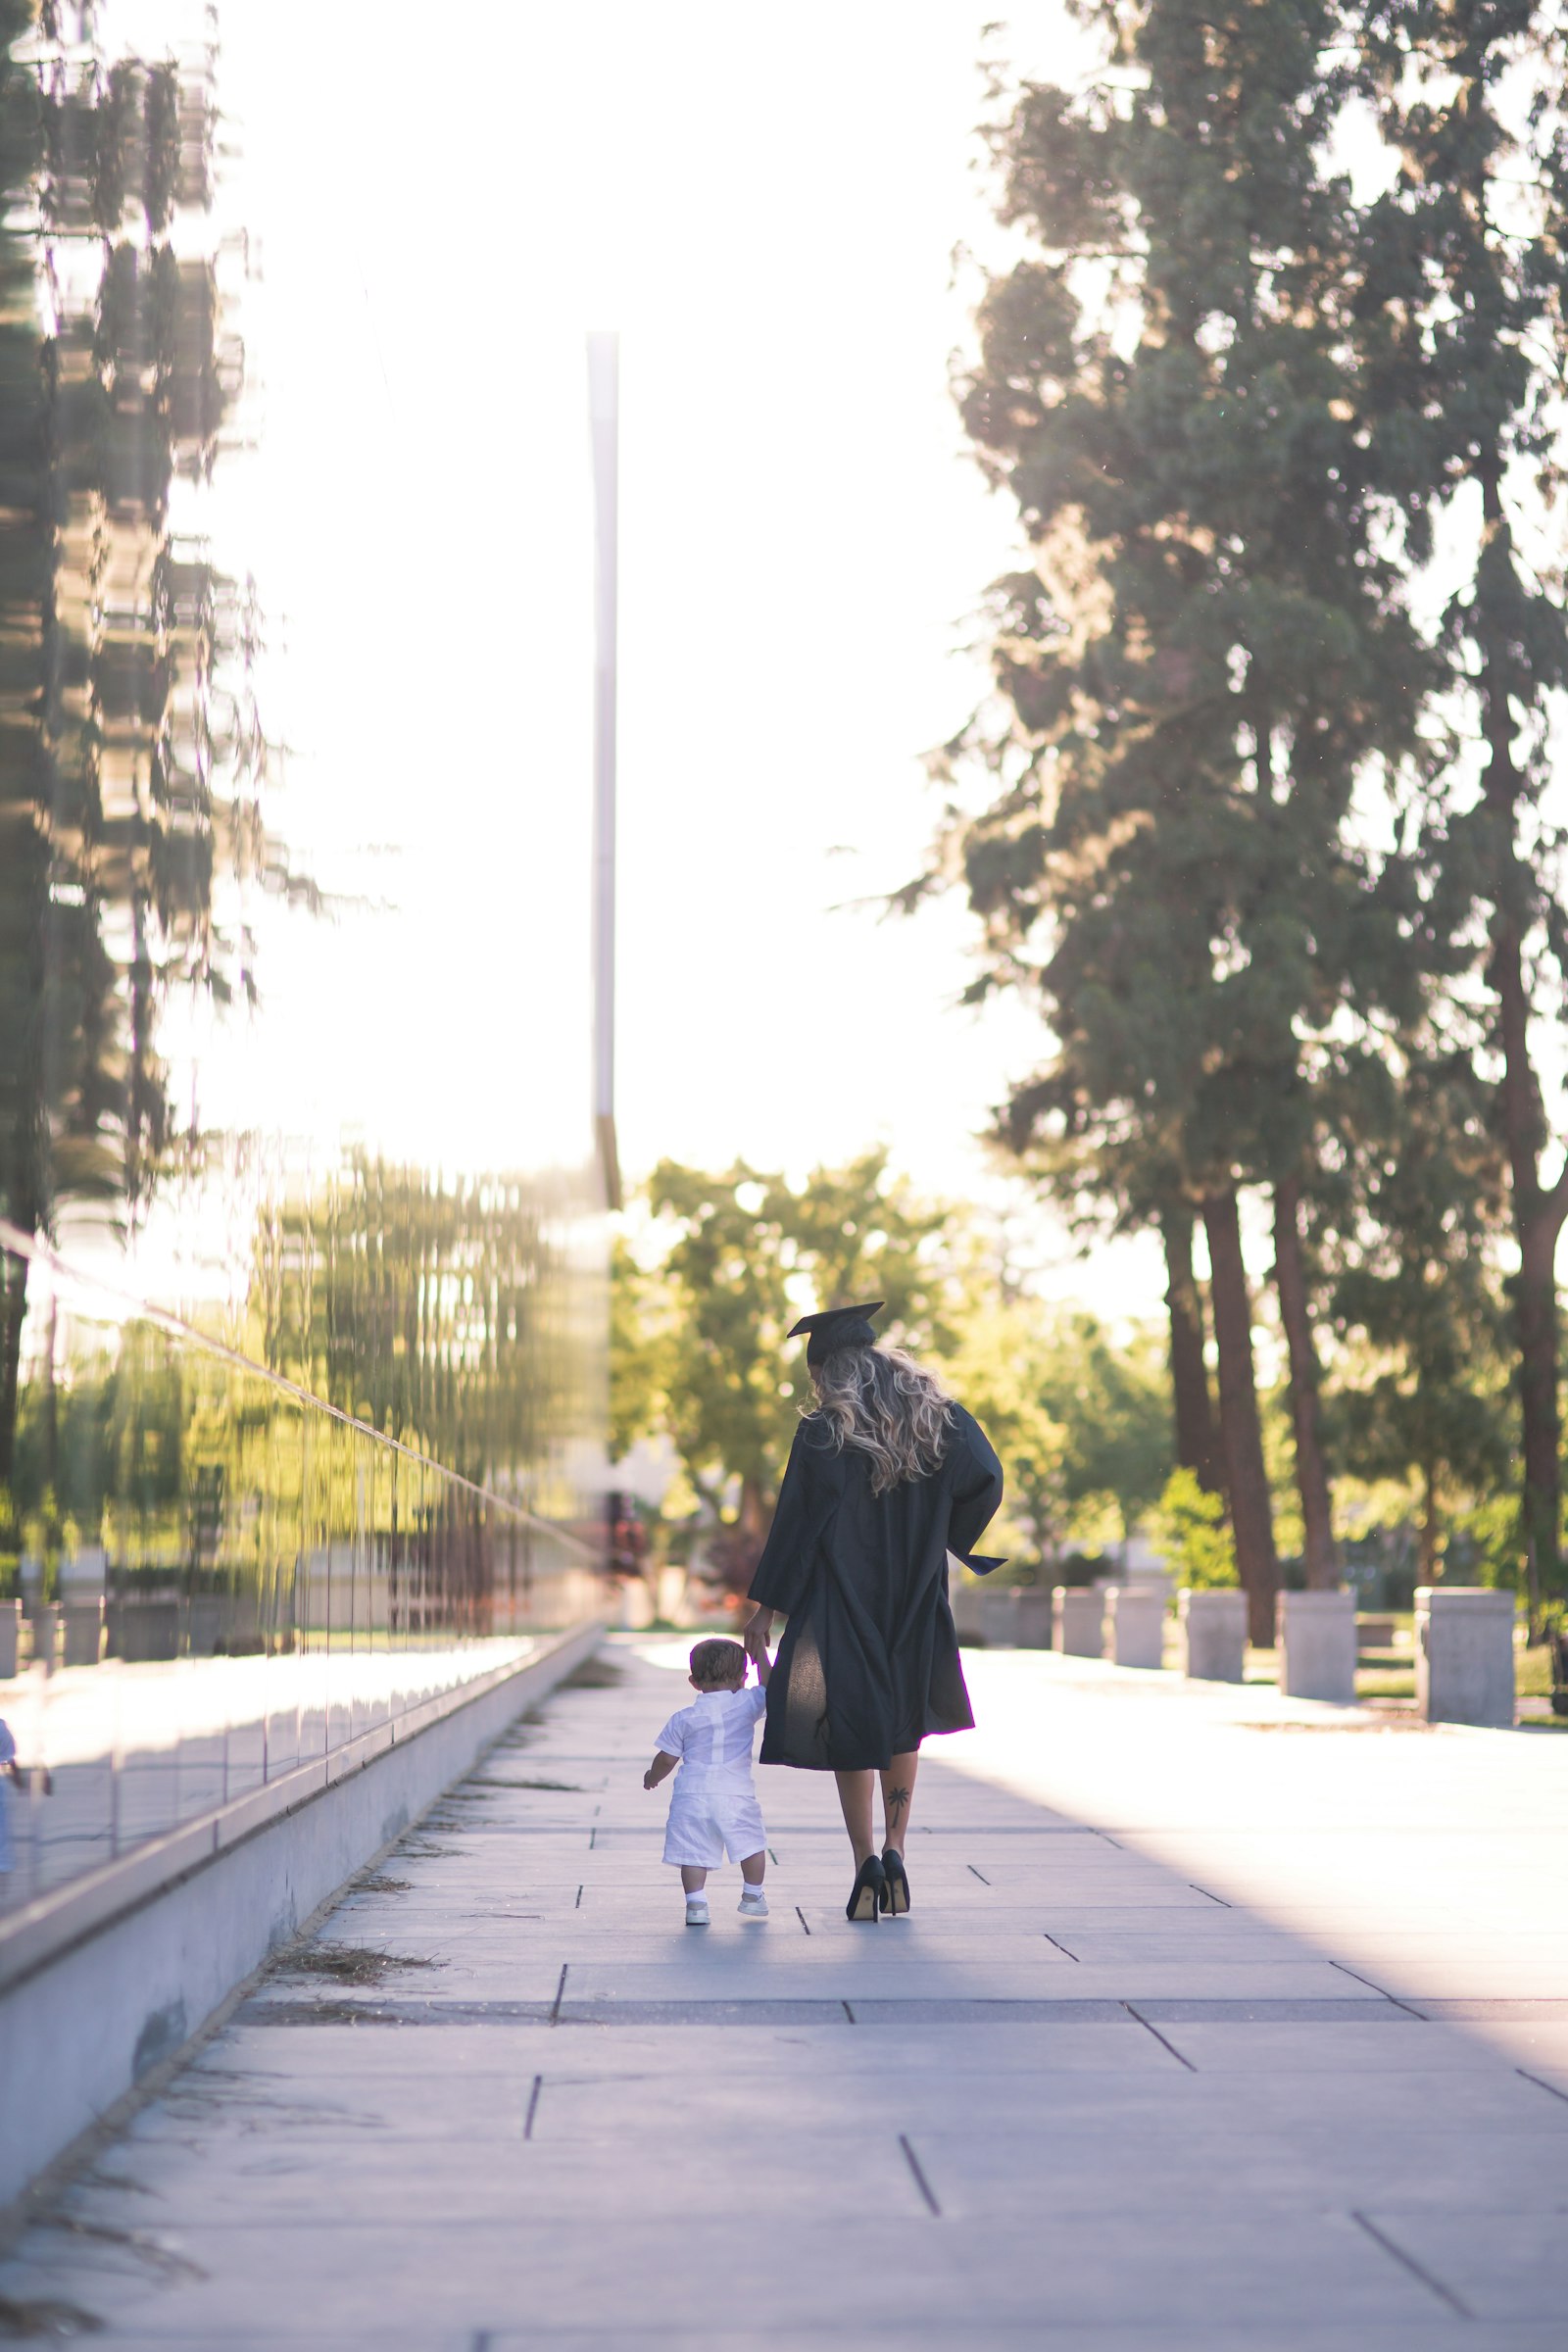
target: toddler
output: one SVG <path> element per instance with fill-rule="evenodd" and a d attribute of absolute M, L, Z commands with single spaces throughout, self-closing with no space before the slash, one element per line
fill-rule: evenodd
<path fill-rule="evenodd" d="M 765 1654 L 759 1659 L 760 1688 L 746 1689 L 747 1653 L 737 1642 L 715 1638 L 700 1641 L 690 1652 L 690 1679 L 697 1700 L 674 1714 L 659 1736 L 659 1749 L 643 1781 L 652 1789 L 680 1764 L 671 1797 L 662 1859 L 679 1867 L 686 1895 L 686 1926 L 707 1927 L 710 1921 L 705 1886 L 709 1869 L 727 1859 L 740 1861 L 744 1884 L 739 1909 L 742 1918 L 766 1918 L 768 1908 L 762 1885 L 766 1865 L 765 1831 L 751 1776 L 756 1724 L 764 1710 L 771 1664 Z"/>

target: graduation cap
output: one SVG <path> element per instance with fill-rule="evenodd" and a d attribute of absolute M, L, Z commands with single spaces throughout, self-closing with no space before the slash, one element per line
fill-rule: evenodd
<path fill-rule="evenodd" d="M 832 1353 L 842 1348 L 874 1346 L 877 1336 L 869 1319 L 884 1306 L 885 1301 L 879 1300 L 825 1310 L 802 1317 L 786 1336 L 790 1338 L 808 1334 L 807 1360 L 808 1367 L 817 1367 Z"/>

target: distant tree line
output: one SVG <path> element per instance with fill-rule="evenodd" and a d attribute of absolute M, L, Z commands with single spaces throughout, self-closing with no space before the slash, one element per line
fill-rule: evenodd
<path fill-rule="evenodd" d="M 1568 659 L 1563 600 L 1561 394 L 1568 350 L 1568 59 L 1560 11 L 1486 0 L 1084 0 L 1077 15 L 1102 36 L 1102 67 L 1075 88 L 994 81 L 997 211 L 1018 257 L 987 277 L 960 409 L 983 466 L 1017 501 L 1031 554 L 989 605 L 995 693 L 934 761 L 948 811 L 931 863 L 901 900 L 957 887 L 979 920 L 974 997 L 1016 990 L 1038 1004 L 1050 1046 L 998 1113 L 999 1136 L 1085 1231 L 1154 1231 L 1164 1247 L 1177 1451 L 1199 1488 L 1224 1497 L 1255 1640 L 1269 1640 L 1280 1575 L 1243 1235 L 1268 1232 L 1307 1583 L 1337 1582 L 1336 1475 L 1405 1477 L 1421 1495 L 1423 1566 L 1435 1568 L 1453 1498 L 1507 1488 L 1515 1510 L 1512 1551 L 1536 1604 L 1563 1592 L 1556 1247 L 1568 1205 L 1561 1123 L 1549 1108 L 1568 956 L 1551 759 Z"/>
<path fill-rule="evenodd" d="M 1146 1334 L 1116 1338 L 1083 1309 L 1052 1309 L 1011 1276 L 997 1232 L 960 1204 L 924 1198 L 874 1150 L 796 1181 L 741 1163 L 719 1172 L 662 1161 L 639 1196 L 643 1217 L 615 1245 L 611 1355 L 612 1459 L 620 1461 L 643 1437 L 666 1440 L 682 1475 L 664 1515 L 701 1539 L 707 1563 L 722 1580 L 744 1591 L 765 1539 L 798 1414 L 813 1402 L 803 1344 L 785 1339 L 797 1315 L 823 1301 L 883 1298 L 879 1328 L 931 1365 L 989 1430 L 1008 1465 L 1009 1496 L 992 1547 L 1009 1554 L 1011 1574 L 1027 1578 L 1077 1550 L 1096 1553 L 1127 1537 L 1157 1501 L 1173 1468 L 1163 1369 Z"/>

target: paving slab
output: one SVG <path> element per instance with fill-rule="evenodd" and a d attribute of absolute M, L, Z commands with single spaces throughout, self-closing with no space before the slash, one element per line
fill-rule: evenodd
<path fill-rule="evenodd" d="M 1360 1713 L 1027 1652 L 968 1660 L 981 1730 L 927 1749 L 907 1849 L 916 1906 L 908 1920 L 852 1929 L 842 1917 L 848 1859 L 828 1782 L 760 1772 L 770 1853 L 768 1921 L 736 1919 L 737 1873 L 715 1879 L 712 1927 L 686 1931 L 677 1881 L 659 1861 L 662 1804 L 638 1786 L 652 1738 L 680 1695 L 679 1643 L 619 1638 L 612 1681 L 564 1690 L 479 1766 L 72 2183 L 0 2266 L 0 2297 L 56 2334 L 78 2324 L 113 2347 L 331 2352 L 650 2352 L 830 2345 L 1020 2352 L 1426 2352 L 1450 2340 L 1494 2352 L 1560 2352 L 1558 2257 L 1568 2214 L 1568 1894 L 1542 1870 L 1568 1801 L 1568 1745 L 1498 1733 L 1386 1736 Z"/>
<path fill-rule="evenodd" d="M 638 2328 L 635 2337 L 595 2328 L 554 2328 L 544 2339 L 532 2329 L 409 2331 L 383 2320 L 369 2332 L 291 2335 L 291 2352 L 531 2352 L 543 2339 L 573 2352 L 621 2352 L 629 2340 L 651 2352 L 800 2352 L 801 2339 L 794 2328 L 737 2328 L 720 2318 L 713 2324 Z M 1150 2338 L 1145 2328 L 1058 2324 L 1049 2312 L 1019 2325 L 971 2324 L 962 2334 L 963 2352 L 1035 2352 L 1043 2343 L 1053 2352 L 1144 2352 Z M 1167 2328 L 1159 2338 L 1166 2352 L 1345 2352 L 1345 2337 L 1340 2328 L 1281 2323 L 1264 2318 L 1242 2325 Z M 1475 2328 L 1454 2315 L 1439 2313 L 1434 2321 L 1380 2323 L 1359 2332 L 1356 2346 L 1370 2352 L 1422 2352 L 1451 2343 L 1457 2352 L 1478 2352 Z M 1486 2352 L 1561 2352 L 1561 2331 L 1550 2323 L 1493 2323 L 1486 2335 Z M 943 2323 L 936 2331 L 914 2325 L 895 2331 L 863 2328 L 857 2340 L 862 2352 L 930 2352 L 956 2341 Z M 153 2336 L 117 2334 L 112 2341 L 124 2352 L 168 2352 L 168 2347 L 200 2342 L 178 2328 Z M 230 2331 L 223 2337 L 223 2352 L 271 2352 L 276 2338 Z"/>

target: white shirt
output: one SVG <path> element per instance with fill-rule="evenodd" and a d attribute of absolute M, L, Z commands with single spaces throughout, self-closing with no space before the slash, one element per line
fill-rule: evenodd
<path fill-rule="evenodd" d="M 681 1767 L 676 1783 L 718 1775 L 750 1781 L 756 1725 L 765 1710 L 766 1692 L 755 1685 L 735 1691 L 700 1691 L 694 1703 L 673 1714 L 658 1738 L 660 1751 L 679 1758 Z"/>

